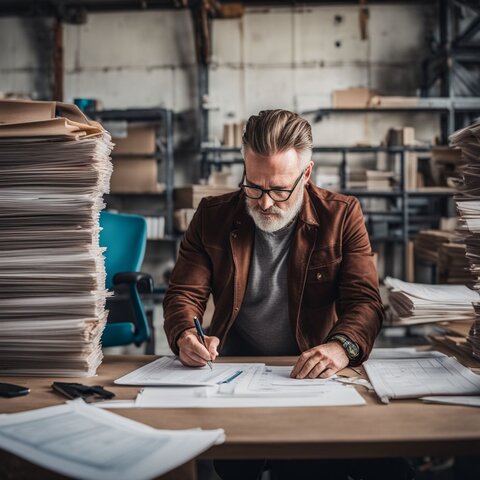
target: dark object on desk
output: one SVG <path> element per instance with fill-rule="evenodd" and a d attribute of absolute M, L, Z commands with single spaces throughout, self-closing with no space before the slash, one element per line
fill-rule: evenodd
<path fill-rule="evenodd" d="M 80 398 L 80 397 L 87 401 L 106 400 L 113 398 L 115 394 L 106 390 L 102 386 L 94 385 L 96 386 L 91 386 L 75 383 L 53 382 L 52 387 L 55 390 L 70 399 Z"/>
<path fill-rule="evenodd" d="M 26 395 L 30 392 L 30 389 L 26 387 L 13 384 L 5 383 L 0 383 L 0 397 L 9 398 Z"/>

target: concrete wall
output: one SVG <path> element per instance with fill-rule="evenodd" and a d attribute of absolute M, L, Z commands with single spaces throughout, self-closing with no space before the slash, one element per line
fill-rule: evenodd
<path fill-rule="evenodd" d="M 214 22 L 213 43 L 214 56 L 211 71 L 211 103 L 220 109 L 211 115 L 212 134 L 221 135 L 221 125 L 228 120 L 242 120 L 262 109 L 283 107 L 301 112 L 320 106 L 329 106 L 331 90 L 359 86 L 375 88 L 388 95 L 416 95 L 420 82 L 420 60 L 425 54 L 425 39 L 431 12 L 420 6 L 377 5 L 369 7 L 368 40 L 361 40 L 359 24 L 359 9 L 355 6 L 332 6 L 309 8 L 250 9 L 243 19 L 235 20 L 221 20 Z M 437 123 L 431 115 L 416 116 L 404 115 L 343 115 L 315 125 L 314 131 L 315 143 L 331 145 L 360 142 L 378 143 L 385 135 L 385 125 L 415 125 L 420 139 L 431 140 L 432 130 L 436 131 Z"/>
<path fill-rule="evenodd" d="M 210 74 L 211 138 L 220 138 L 224 122 L 246 119 L 261 109 L 283 107 L 301 112 L 329 104 L 331 90 L 353 86 L 366 86 L 379 89 L 386 94 L 416 95 L 420 80 L 420 60 L 425 54 L 426 37 L 430 27 L 431 12 L 425 6 L 377 5 L 369 7 L 368 40 L 361 40 L 358 6 L 249 8 L 242 19 L 213 21 L 213 59 Z M 70 102 L 76 97 L 99 97 L 107 108 L 163 106 L 181 112 L 195 111 L 197 104 L 197 78 L 192 23 L 188 10 L 99 14 L 89 15 L 86 25 L 65 25 L 65 99 Z M 30 93 L 37 98 L 48 98 L 50 94 L 50 35 L 47 21 L 4 18 L 0 20 L 0 91 Z M 387 125 L 414 125 L 417 129 L 417 137 L 430 142 L 438 131 L 438 118 L 433 114 L 401 115 L 356 115 L 332 117 L 314 125 L 315 143 L 330 145 L 361 142 L 377 143 L 383 138 Z M 178 142 L 192 145 L 197 129 L 191 114 L 178 128 Z"/>

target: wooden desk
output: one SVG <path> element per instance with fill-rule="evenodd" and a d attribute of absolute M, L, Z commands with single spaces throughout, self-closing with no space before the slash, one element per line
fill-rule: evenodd
<path fill-rule="evenodd" d="M 480 410 L 470 407 L 426 404 L 419 401 L 394 401 L 388 405 L 381 404 L 373 393 L 368 393 L 364 387 L 357 387 L 367 402 L 367 406 L 339 407 L 212 409 L 116 409 L 111 411 L 157 428 L 176 429 L 199 427 L 206 429 L 225 428 L 226 442 L 205 452 L 200 458 L 286 458 L 290 459 L 325 458 L 368 458 L 437 455 L 480 455 Z M 115 392 L 117 399 L 135 399 L 139 387 L 114 386 L 113 380 L 153 360 L 154 356 L 137 356 L 133 357 L 111 356 L 105 359 L 96 377 L 85 379 L 64 379 L 89 384 L 100 384 Z M 32 389 L 29 395 L 12 399 L 0 399 L 0 413 L 11 413 L 63 403 L 64 399 L 50 389 L 51 379 L 2 377 L 0 381 L 11 382 L 27 385 Z M 294 363 L 294 357 L 247 358 L 247 361 L 259 361 L 274 365 L 289 365 Z M 246 359 L 229 357 L 228 361 L 245 361 Z M 471 366 L 479 366 L 472 360 L 465 360 Z M 353 374 L 352 370 L 346 369 L 345 373 Z"/>

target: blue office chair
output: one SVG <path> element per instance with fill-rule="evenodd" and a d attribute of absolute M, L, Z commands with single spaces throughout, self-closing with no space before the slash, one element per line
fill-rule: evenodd
<path fill-rule="evenodd" d="M 147 232 L 146 222 L 143 217 L 136 215 L 101 212 L 100 217 L 100 225 L 102 229 L 100 233 L 100 246 L 108 248 L 105 253 L 106 281 L 106 287 L 110 290 L 127 287 L 134 317 L 135 323 L 130 321 L 108 322 L 103 333 L 102 340 L 102 347 L 126 345 L 134 343 L 138 346 L 150 338 L 150 330 L 139 292 L 146 293 L 153 293 L 153 281 L 151 276 L 139 271 L 141 267 L 145 253 Z"/>

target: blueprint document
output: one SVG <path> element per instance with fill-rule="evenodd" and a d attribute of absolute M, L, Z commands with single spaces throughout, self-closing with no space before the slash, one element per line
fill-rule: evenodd
<path fill-rule="evenodd" d="M 208 385 L 213 386 L 224 382 L 228 382 L 235 378 L 244 370 L 259 364 L 223 363 L 213 363 L 212 371 L 208 366 L 200 367 L 186 367 L 182 365 L 178 358 L 170 357 L 162 357 L 114 381 L 114 383 L 122 385 L 163 386 L 191 386 Z"/>
<path fill-rule="evenodd" d="M 388 403 L 390 399 L 413 398 L 440 395 L 480 395 L 480 377 L 451 357 L 436 357 L 432 358 L 392 359 L 367 360 L 364 365 L 365 370 L 378 396 L 384 403 Z"/>
<path fill-rule="evenodd" d="M 354 405 L 364 405 L 365 401 L 354 387 L 344 385 L 332 379 L 305 379 L 301 380 L 290 378 L 292 367 L 274 366 L 268 366 L 256 364 L 237 364 L 242 373 L 233 380 L 213 386 L 188 388 L 179 387 L 173 388 L 164 387 L 144 388 L 137 397 L 136 406 L 147 408 L 229 408 L 327 406 Z"/>
<path fill-rule="evenodd" d="M 214 445 L 224 441 L 224 433 L 222 429 L 212 430 L 159 430 L 89 405 L 79 399 L 66 404 L 30 411 L 0 416 L 0 448 L 19 456 L 48 469 L 77 479 L 128 480 L 139 480 L 155 478 L 183 464 Z"/>

